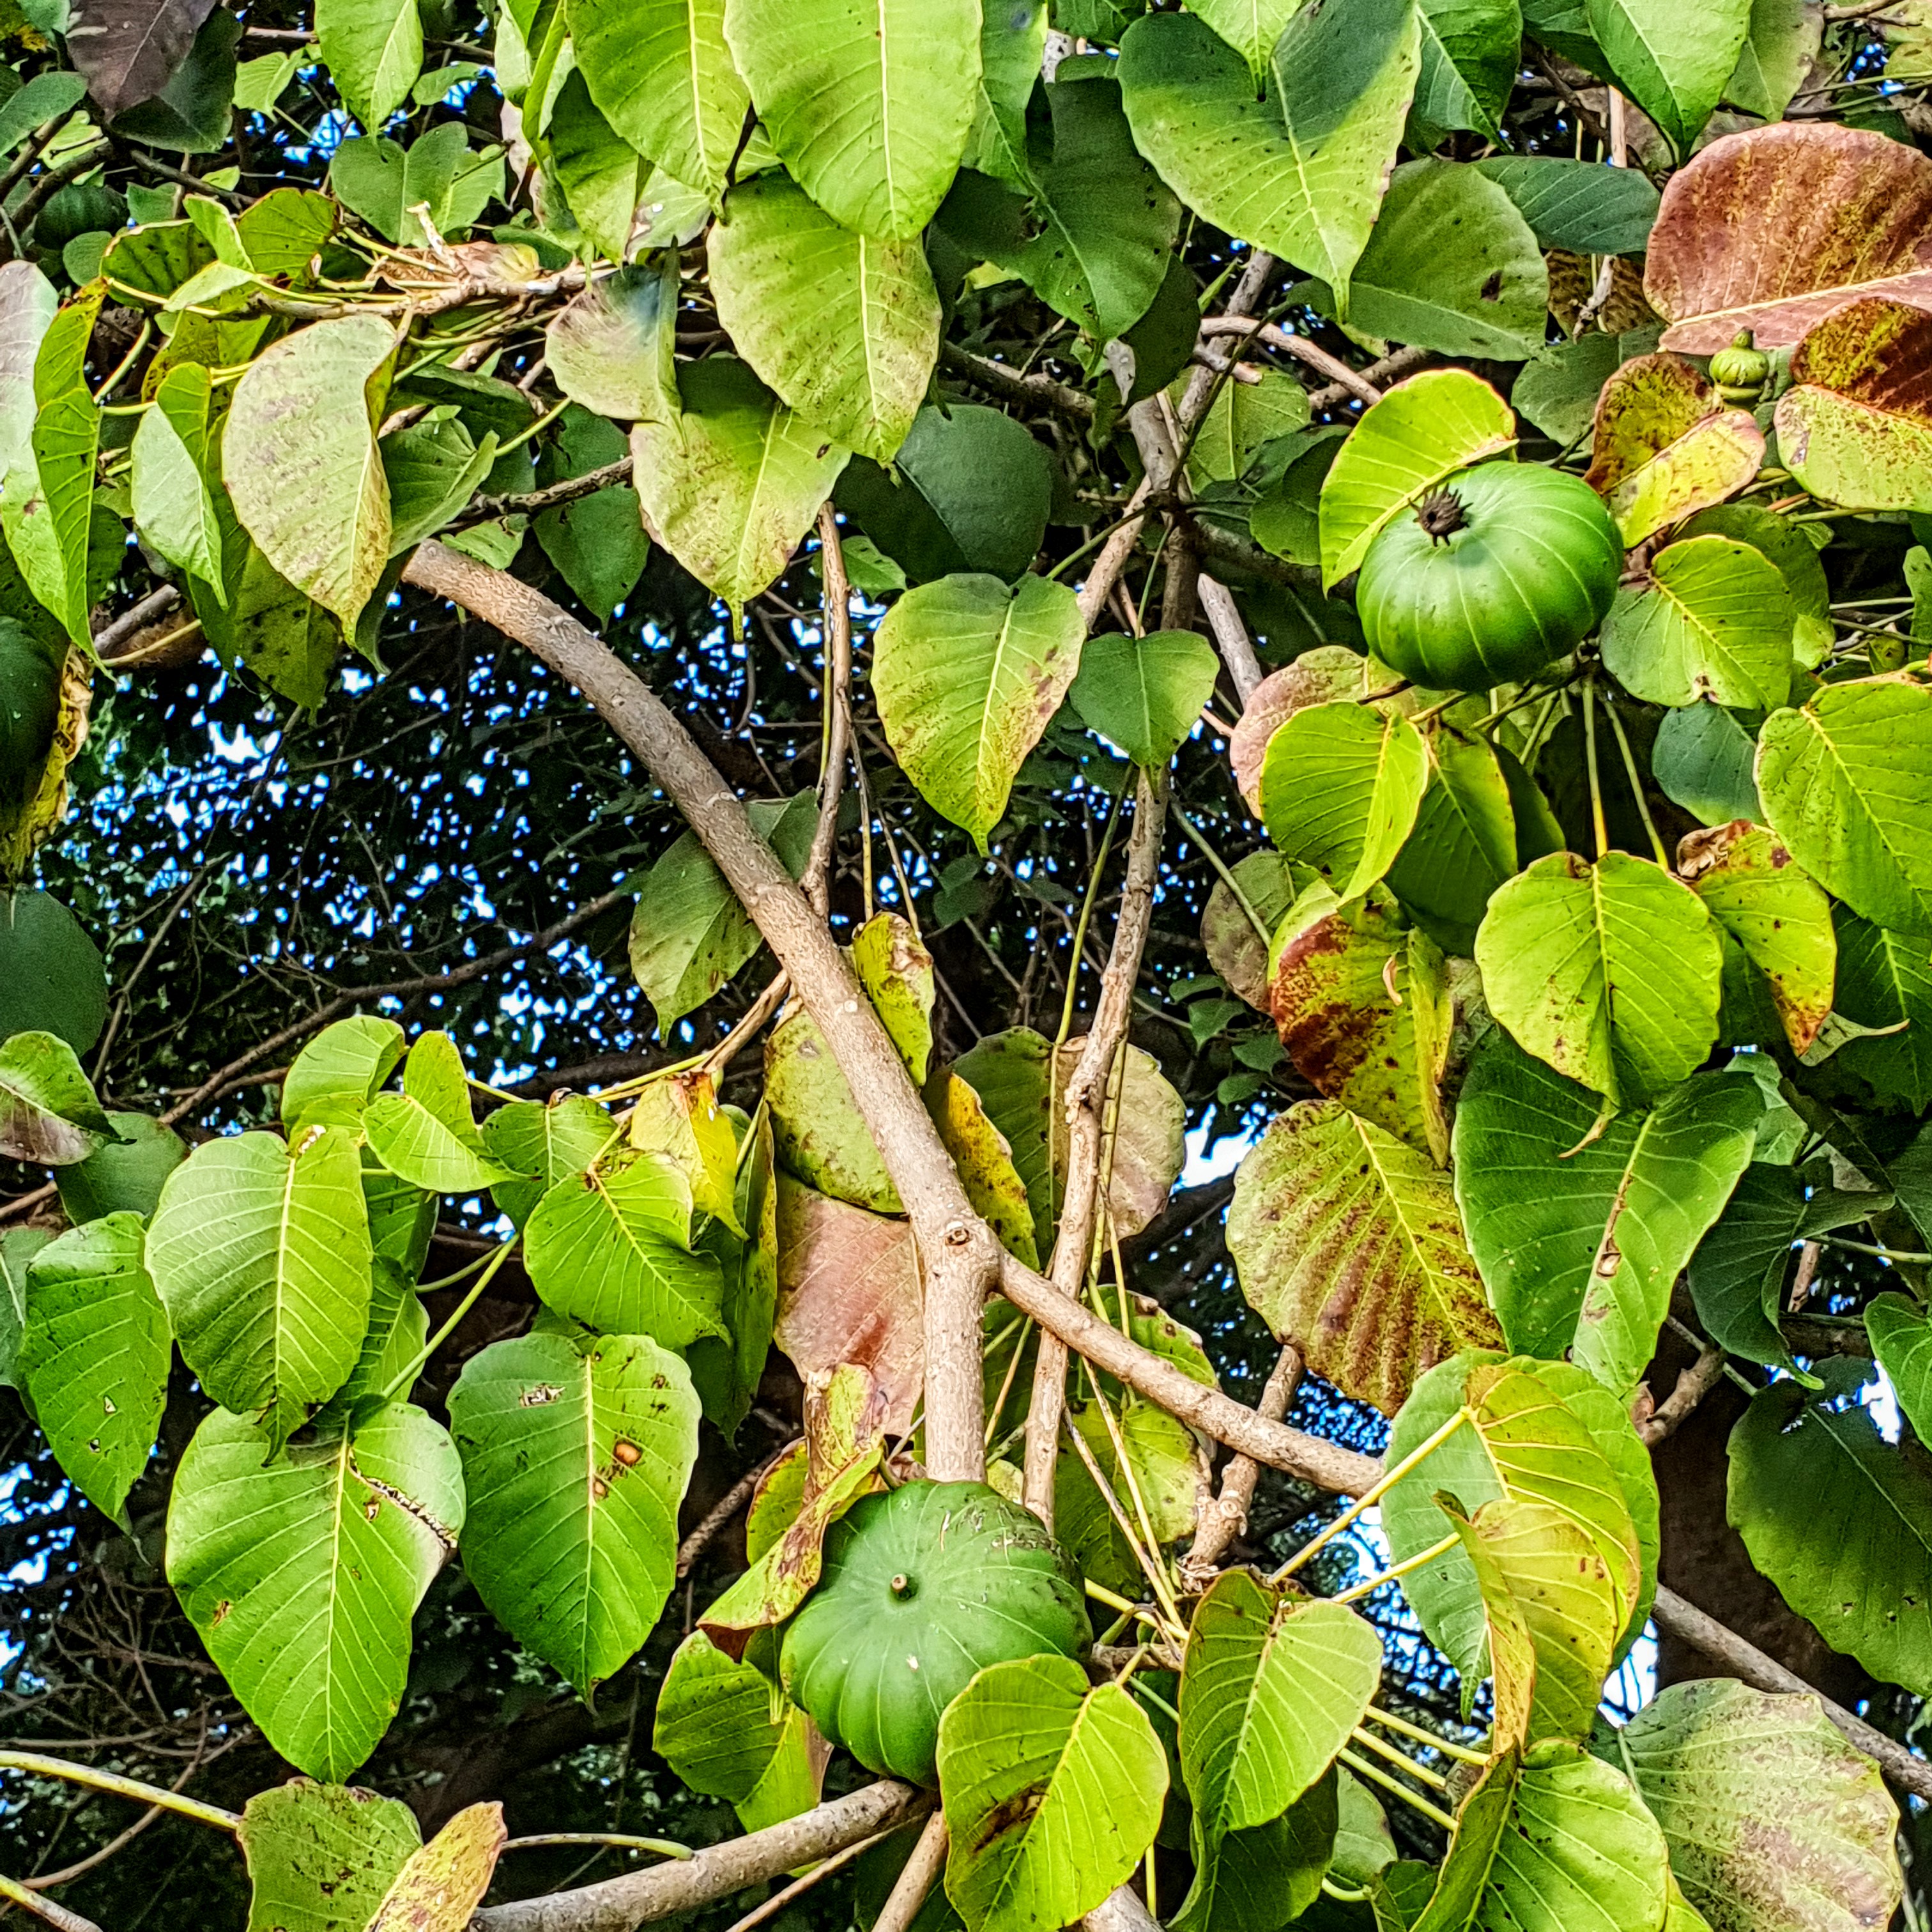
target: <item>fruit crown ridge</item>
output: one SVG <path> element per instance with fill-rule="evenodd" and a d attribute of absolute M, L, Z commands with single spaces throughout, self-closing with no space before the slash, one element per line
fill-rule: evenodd
<path fill-rule="evenodd" d="M 1462 500 L 1450 488 L 1437 488 L 1422 500 L 1416 511 L 1416 521 L 1435 544 L 1441 543 L 1467 526 L 1467 519 Z"/>

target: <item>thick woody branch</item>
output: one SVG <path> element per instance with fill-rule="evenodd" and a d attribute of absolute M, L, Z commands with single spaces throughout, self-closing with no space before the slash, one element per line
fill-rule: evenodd
<path fill-rule="evenodd" d="M 557 1894 L 484 1909 L 472 1917 L 470 1932 L 633 1932 L 638 1926 L 692 1912 L 803 1864 L 824 1858 L 925 1813 L 932 1803 L 932 1796 L 886 1780 L 778 1825 L 700 1851 L 692 1858 L 659 1865 Z"/>
<path fill-rule="evenodd" d="M 874 1923 L 872 1932 L 908 1932 L 945 1867 L 949 1846 L 948 1826 L 944 1812 L 935 1810 L 929 1817 Z"/>
<path fill-rule="evenodd" d="M 416 551 L 404 580 L 461 605 L 514 638 L 579 690 L 646 768 L 692 826 L 773 951 L 842 1069 L 911 1220 L 924 1266 L 927 1468 L 940 1480 L 974 1479 L 983 1473 L 983 1395 L 980 1373 L 981 1310 L 998 1264 L 998 1243 L 971 1206 L 952 1162 L 898 1054 L 828 928 L 750 822 L 742 805 L 680 722 L 630 668 L 554 602 L 513 577 L 431 542 Z"/>
<path fill-rule="evenodd" d="M 1054 1287 L 1069 1298 L 1078 1295 L 1085 1279 L 1099 1214 L 1112 1072 L 1126 1034 L 1134 990 L 1149 929 L 1166 815 L 1166 784 L 1143 772 L 1139 778 L 1120 908 L 1088 1040 L 1066 1090 L 1063 1110 L 1067 1133 L 1066 1177 L 1060 1224 L 1048 1270 Z M 1065 1343 L 1049 1334 L 1040 1339 L 1025 1435 L 1024 1501 L 1050 1528 L 1052 1523 L 1054 1481 L 1068 1359 Z"/>

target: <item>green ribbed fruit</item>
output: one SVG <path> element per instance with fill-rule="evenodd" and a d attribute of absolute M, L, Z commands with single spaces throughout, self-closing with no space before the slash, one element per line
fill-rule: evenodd
<path fill-rule="evenodd" d="M 1600 497 L 1578 477 L 1540 466 L 1496 460 L 1462 472 L 1387 526 L 1370 544 L 1359 577 L 1356 602 L 1370 651 L 1397 673 L 1424 688 L 1473 691 L 1524 679 L 1576 646 L 1607 612 L 1617 586 L 1624 553 L 1617 530 Z"/>
<path fill-rule="evenodd" d="M 821 1581 L 788 1626 L 782 1647 L 781 1676 L 788 1692 L 826 1735 L 874 1772 L 930 1786 L 936 1783 L 935 1744 L 941 1713 L 980 1668 L 1045 1653 L 1077 1657 L 1091 1639 L 1079 1572 L 1034 1515 L 982 1484 L 919 1482 L 860 1501 L 826 1535 Z"/>

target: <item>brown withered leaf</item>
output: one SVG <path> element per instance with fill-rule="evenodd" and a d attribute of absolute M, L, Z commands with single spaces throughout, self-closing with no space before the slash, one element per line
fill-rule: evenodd
<path fill-rule="evenodd" d="M 1752 481 L 1762 463 L 1766 440 L 1750 411 L 1724 407 L 1714 385 L 1682 356 L 1660 353 L 1634 358 L 1614 370 L 1598 398 L 1591 466 L 1585 480 L 1604 497 L 1627 545 L 1634 546 L 1660 529 L 1727 499 Z"/>
<path fill-rule="evenodd" d="M 804 1378 L 827 1376 L 842 1364 L 857 1364 L 872 1372 L 882 1427 L 889 1436 L 907 1432 L 918 1406 L 924 1372 L 921 1286 L 910 1223 L 878 1216 L 815 1192 L 781 1174 L 777 1194 L 778 1300 L 774 1338 Z"/>
<path fill-rule="evenodd" d="M 1238 997 L 1261 1011 L 1268 1012 L 1268 962 L 1270 940 L 1302 889 L 1319 876 L 1312 870 L 1266 849 L 1248 854 L 1231 869 L 1246 907 L 1224 880 L 1216 879 L 1202 914 L 1202 940 L 1210 963 Z"/>
<path fill-rule="evenodd" d="M 1781 456 L 1798 481 L 1814 494 L 1848 508 L 1874 510 L 1932 508 L 1932 313 L 1898 301 L 1868 296 L 1836 310 L 1804 336 L 1791 359 L 1792 386 L 1780 398 L 1774 413 Z"/>
<path fill-rule="evenodd" d="M 1714 354 L 1749 327 L 1762 350 L 1794 344 L 1828 314 L 1862 294 L 1932 304 L 1932 161 L 1912 147 L 1872 131 L 1808 120 L 1779 123 L 1718 139 L 1677 172 L 1666 185 L 1647 254 L 1644 286 L 1652 305 L 1669 321 L 1662 346 L 1692 354 Z"/>
<path fill-rule="evenodd" d="M 1361 654 L 1344 646 L 1321 646 L 1302 653 L 1290 664 L 1268 675 L 1253 691 L 1232 736 L 1228 754 L 1239 788 L 1251 811 L 1260 812 L 1260 775 L 1268 742 L 1280 725 L 1295 712 L 1307 706 L 1366 694 L 1370 664 Z"/>
<path fill-rule="evenodd" d="M 1401 930 L 1390 909 L 1366 899 L 1314 920 L 1280 948 L 1270 988 L 1272 1012 L 1282 1041 L 1298 1071 L 1319 1091 L 1425 1152 L 1439 1165 L 1448 1158 L 1448 1129 L 1439 1090 L 1453 1023 L 1443 955 L 1420 930 Z"/>
<path fill-rule="evenodd" d="M 449 1820 L 433 1839 L 411 1856 L 394 1880 L 368 1926 L 367 1932 L 464 1932 L 488 1887 L 507 1835 L 501 1804 L 492 1802 L 470 1806 Z"/>
<path fill-rule="evenodd" d="M 1239 1168 L 1226 1234 L 1244 1296 L 1278 1338 L 1298 1344 L 1310 1366 L 1350 1396 L 1394 1415 L 1422 1373 L 1465 1348 L 1501 1348 L 1504 1341 L 1468 1248 L 1450 1179 L 1427 1156 L 1332 1100 L 1298 1104 L 1275 1119 Z"/>
<path fill-rule="evenodd" d="M 213 0 L 80 0 L 73 10 L 67 31 L 68 48 L 76 69 L 84 76 L 102 122 L 111 121 L 128 108 L 153 98 L 165 88 L 185 57 L 212 8 Z"/>
<path fill-rule="evenodd" d="M 1124 1241 L 1150 1223 L 1165 1205 L 1185 1162 L 1186 1106 L 1180 1094 L 1166 1079 L 1152 1055 L 1130 1044 L 1123 1047 L 1116 1076 L 1117 1106 L 1110 1103 L 1106 1116 L 1114 1128 L 1105 1196 L 1116 1234 Z M 1051 1149 L 1057 1186 L 1064 1186 L 1068 1160 L 1069 1136 L 1064 1104 L 1055 1106 L 1051 1120 Z M 1063 1102 L 1087 1042 L 1084 1036 L 1070 1040 L 1060 1050 L 1057 1092 Z"/>
<path fill-rule="evenodd" d="M 845 1364 L 825 1376 L 808 1377 L 806 1385 L 806 1478 L 799 1509 L 783 1532 L 699 1620 L 699 1626 L 722 1652 L 738 1660 L 755 1631 L 782 1623 L 796 1611 L 820 1578 L 824 1533 L 860 1496 L 884 1486 L 879 1472 L 885 1437 L 877 1388 L 868 1370 Z"/>

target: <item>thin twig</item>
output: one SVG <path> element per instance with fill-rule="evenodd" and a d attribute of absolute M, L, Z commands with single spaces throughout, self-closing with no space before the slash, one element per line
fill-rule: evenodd
<path fill-rule="evenodd" d="M 782 1449 L 742 1476 L 712 1508 L 680 1544 L 676 1554 L 675 1575 L 682 1582 L 710 1544 L 749 1502 L 760 1480 L 790 1450 Z"/>

